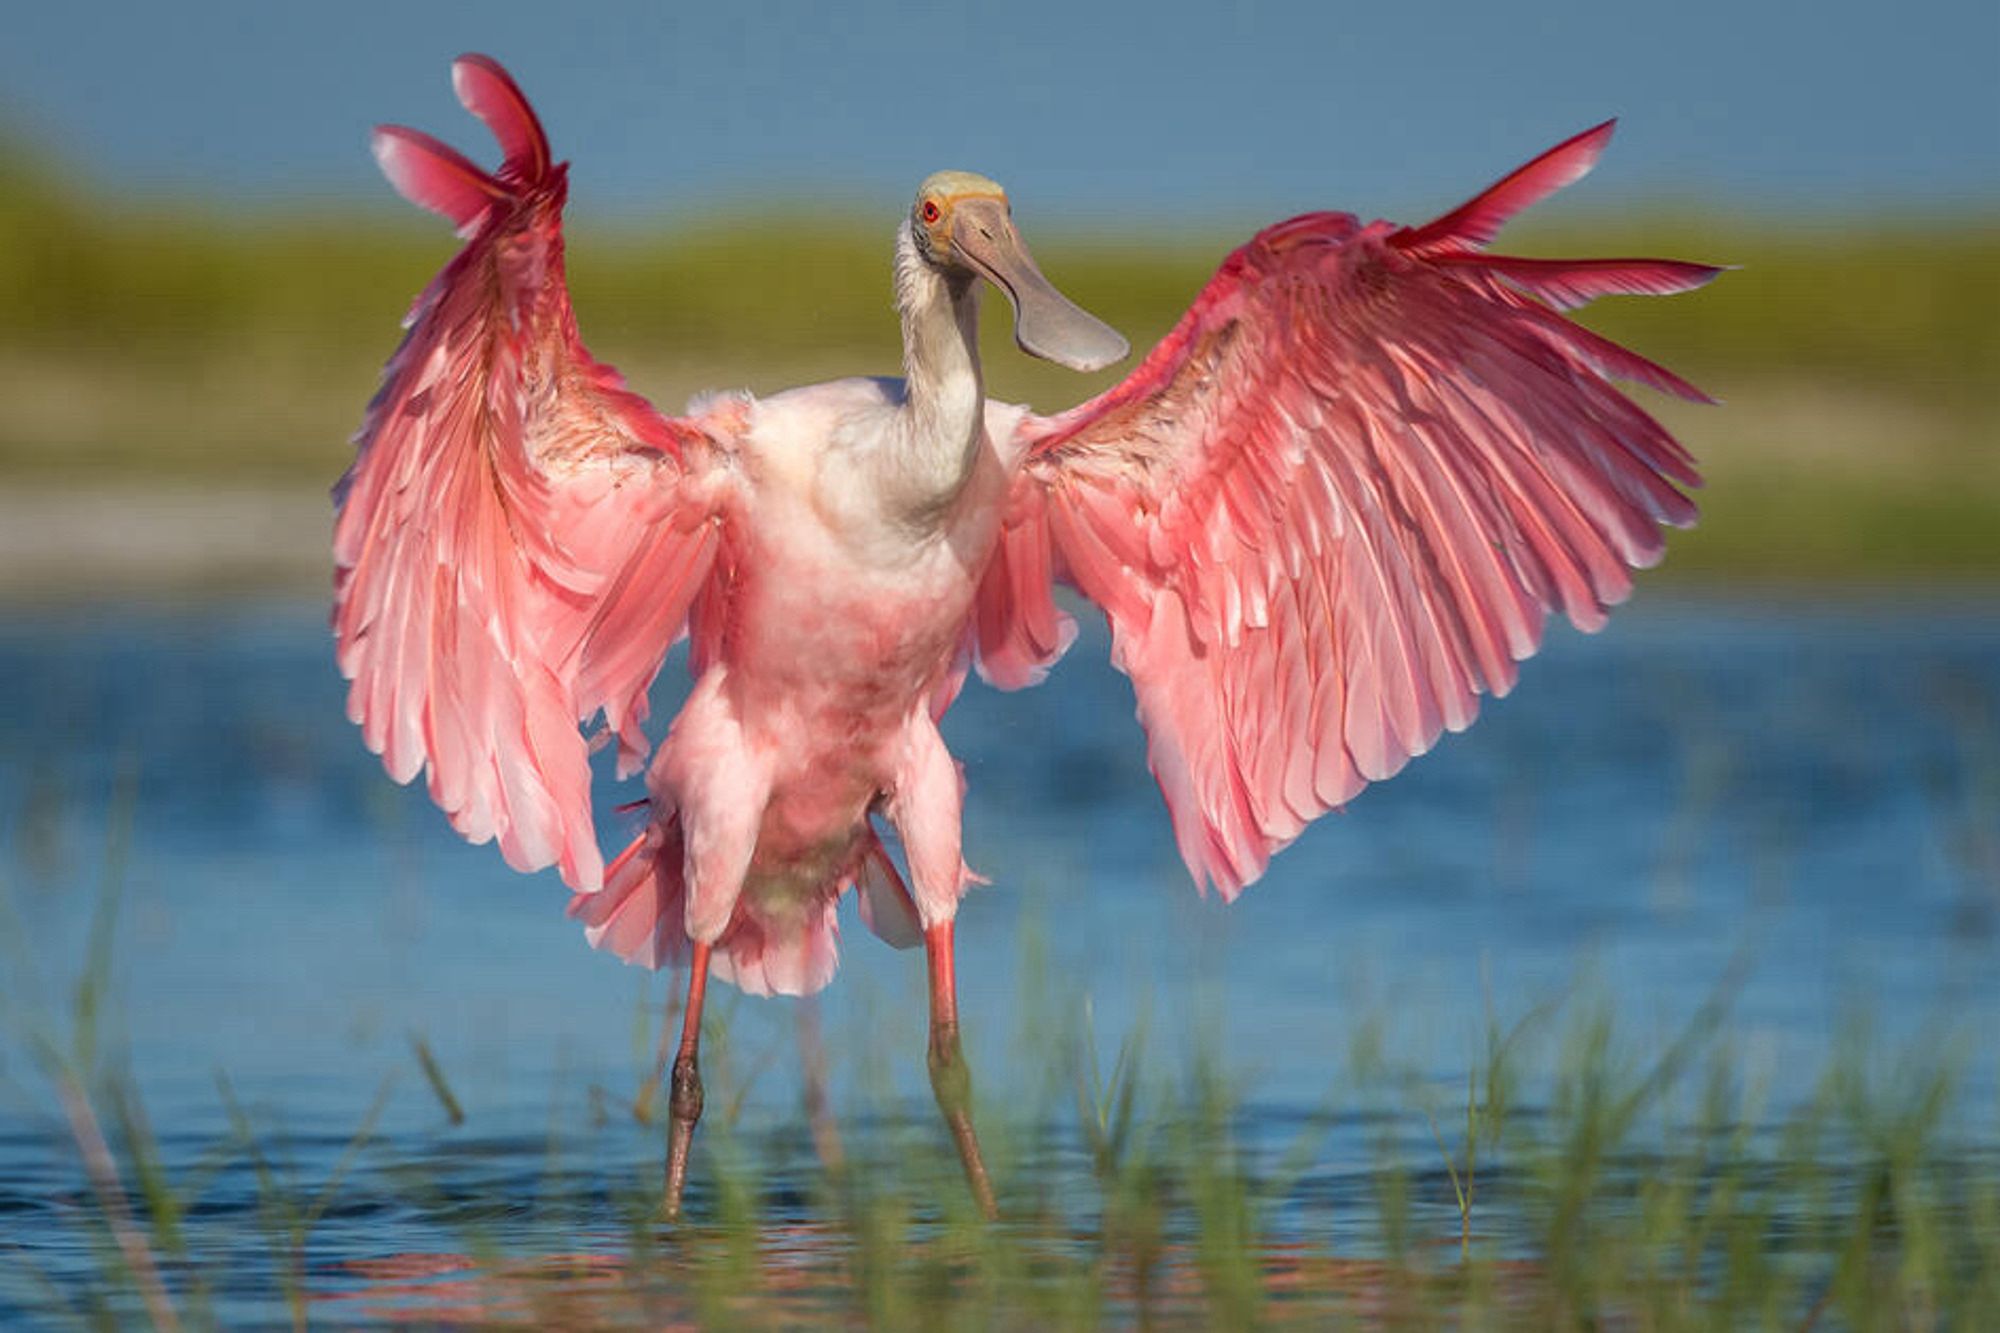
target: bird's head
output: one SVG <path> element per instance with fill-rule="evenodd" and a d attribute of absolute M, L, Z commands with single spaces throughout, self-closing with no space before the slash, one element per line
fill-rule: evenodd
<path fill-rule="evenodd" d="M 911 232 L 922 260 L 944 274 L 971 274 L 989 281 L 1007 297 L 1015 313 L 1015 341 L 1024 352 L 1079 371 L 1096 371 L 1126 356 L 1130 346 L 1120 334 L 1067 299 L 1042 275 L 1013 225 L 1007 194 L 996 182 L 974 173 L 944 170 L 925 179 L 912 205 Z"/>

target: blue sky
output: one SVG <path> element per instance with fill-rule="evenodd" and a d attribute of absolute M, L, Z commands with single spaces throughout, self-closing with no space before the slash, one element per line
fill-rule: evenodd
<path fill-rule="evenodd" d="M 898 211 L 918 180 L 940 166 L 966 167 L 1001 178 L 1023 213 L 1094 223 L 1264 219 L 1315 206 L 1402 217 L 1445 206 L 1536 150 L 1611 114 L 1623 117 L 1618 143 L 1583 198 L 1599 206 L 1664 196 L 1764 210 L 1835 212 L 2000 206 L 2000 12 L 1993 0 L 1839 0 L 1792 5 L 1696 0 L 1646 6 L 1571 0 L 1528 8 L 1314 2 L 1095 5 L 1028 0 L 966 8 L 872 0 L 850 6 L 621 3 L 567 7 L 499 0 L 474 5 L 366 0 L 308 7 L 256 0 L 171 5 L 87 1 L 17 6 L 0 47 L 0 121 L 41 141 L 96 183 L 223 201 L 387 200 L 363 148 L 370 123 L 401 119 L 489 153 L 450 96 L 445 65 L 461 49 L 483 49 L 509 63 L 543 111 L 560 155 L 572 158 L 578 207 L 609 217 L 712 208 L 773 192 Z"/>

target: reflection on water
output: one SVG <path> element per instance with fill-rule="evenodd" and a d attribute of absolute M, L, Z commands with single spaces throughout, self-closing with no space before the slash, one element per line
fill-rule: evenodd
<path fill-rule="evenodd" d="M 1564 633 L 1475 728 L 1309 832 L 1235 908 L 1197 899 L 1179 866 L 1122 681 L 1089 634 L 1045 688 L 1010 697 L 971 687 L 945 729 L 968 771 L 967 856 L 994 884 L 967 900 L 960 929 L 968 1050 L 1012 1191 L 1072 1230 L 1106 1223 L 1058 1182 L 1092 1175 L 1059 1034 L 1087 1030 L 1108 1076 L 1121 1040 L 1141 1033 L 1154 1105 L 1171 1112 L 1197 1051 L 1218 1059 L 1242 1103 L 1232 1150 L 1252 1173 L 1293 1172 L 1259 1262 L 1265 1295 L 1339 1289 L 1351 1311 L 1394 1299 L 1374 1174 L 1386 1155 L 1413 1165 L 1409 1236 L 1456 1245 L 1461 1217 L 1425 1105 L 1449 1128 L 1490 1037 L 1553 1001 L 1614 1011 L 1634 1061 L 1651 1060 L 1733 973 L 1726 1041 L 1772 1116 L 1801 1104 L 1855 1023 L 1878 1053 L 1958 1051 L 1969 1102 L 1992 1106 L 2000 953 L 2000 620 L 1989 606 L 1807 610 L 1734 604 L 1641 605 L 1595 640 Z M 105 1034 L 176 1177 L 218 1157 L 184 1224 L 194 1254 L 222 1266 L 213 1299 L 220 1323 L 284 1319 L 286 1282 L 267 1245 L 273 1196 L 313 1207 L 294 1290 L 321 1320 L 531 1318 L 555 1299 L 578 1321 L 712 1319 L 717 1311 L 628 1272 L 658 1170 L 659 1129 L 636 1121 L 671 986 L 585 949 L 554 876 L 523 877 L 454 838 L 421 792 L 392 788 L 345 720 L 319 607 L 79 616 L 0 625 L 0 873 L 8 898 L 0 1100 L 0 1239 L 62 1290 L 98 1271 L 103 1257 L 74 1222 L 88 1189 L 29 1045 L 69 1010 L 109 858 L 121 883 Z M 752 1254 L 687 1260 L 740 1266 L 765 1293 L 797 1288 L 803 1308 L 855 1280 L 855 1229 L 825 1230 L 830 1188 L 802 1113 L 795 1005 L 721 993 L 694 1204 L 704 1218 L 748 1207 L 759 1221 Z M 921 964 L 850 926 L 841 974 L 823 1002 L 829 1093 L 852 1179 L 941 1150 L 923 1077 Z M 1103 1292 L 1174 1292 L 1205 1272 L 1200 1231 L 1159 1236 L 1151 1265 L 1101 1274 Z M 410 1051 L 421 1041 L 466 1120 L 455 1128 Z M 599 819 L 612 842 L 631 790 L 604 784 Z M 0 1310 L 39 1306 L 38 1288 L 0 1278 Z M 1535 1287 L 1533 1256 L 1501 1248 L 1507 1282 Z M 1068 1262 L 1056 1228 L 1032 1233 L 1056 1270 Z M 944 1163 L 935 1180 L 943 1209 L 962 1191 Z M 257 1152 L 217 1152 L 249 1125 Z M 365 1146 L 354 1137 L 392 1074 Z M 1531 1081 L 1518 1095 L 1532 1116 L 1547 1093 Z M 949 1227 L 908 1243 L 951 1248 Z"/>
<path fill-rule="evenodd" d="M 483 1265 L 462 1254 L 401 1254 L 334 1265 L 327 1290 L 316 1293 L 315 1318 L 452 1325 L 514 1322 L 567 1327 L 697 1328 L 733 1314 L 766 1326 L 810 1325 L 842 1305 L 839 1293 L 851 1287 L 853 1255 L 847 1236 L 832 1227 L 808 1225 L 769 1228 L 757 1241 L 747 1277 L 755 1298 L 718 1309 L 611 1254 L 557 1254 Z M 1342 1259 L 1297 1243 L 1271 1246 L 1256 1265 L 1262 1292 L 1282 1318 L 1295 1321 L 1343 1318 L 1370 1326 L 1399 1315 L 1409 1317 L 1455 1295 L 1445 1284 L 1378 1260 Z M 1099 1308 L 1114 1323 L 1153 1311 L 1150 1327 L 1213 1328 L 1213 1313 L 1205 1299 L 1200 1255 L 1188 1246 L 1174 1246 L 1161 1251 L 1143 1271 L 1130 1263 L 1113 1264 L 1103 1275 Z M 1546 1283 L 1539 1265 L 1502 1260 L 1490 1274 L 1501 1308 L 1530 1306 Z M 1050 1272 L 1076 1261 L 1063 1247 L 1052 1247 L 1038 1258 Z"/>

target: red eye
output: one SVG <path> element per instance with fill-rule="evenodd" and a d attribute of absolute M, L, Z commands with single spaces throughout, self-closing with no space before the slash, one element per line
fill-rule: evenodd
<path fill-rule="evenodd" d="M 935 224 L 941 216 L 941 211 L 937 203 L 932 200 L 927 200 L 922 203 L 920 210 L 920 216 L 922 221 L 927 224 Z"/>

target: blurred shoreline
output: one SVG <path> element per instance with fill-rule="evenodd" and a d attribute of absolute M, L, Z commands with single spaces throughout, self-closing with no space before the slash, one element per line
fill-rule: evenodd
<path fill-rule="evenodd" d="M 110 605 L 191 605 L 271 599 L 319 599 L 331 594 L 333 508 L 328 490 L 290 485 L 193 484 L 179 480 L 88 488 L 0 484 L 0 614 Z M 1638 574 L 1638 597 L 1660 591 L 1696 601 L 1853 606 L 1887 602 L 1931 605 L 1984 604 L 2000 595 L 2000 572 L 1983 568 L 1891 568 L 1871 573 L 1833 564 L 1819 575 L 1790 567 L 1755 570 L 1685 552 L 1693 533 L 1671 535 L 1669 555 L 1660 567 Z"/>
<path fill-rule="evenodd" d="M 93 489 L 10 487 L 0 490 L 0 605 L 149 599 L 196 600 L 263 594 L 314 595 L 330 588 L 332 507 L 327 492 L 300 488 L 164 485 Z"/>
<path fill-rule="evenodd" d="M 411 298 L 454 249 L 442 229 L 358 212 L 227 217 L 92 195 L 41 164 L 10 158 L 0 150 L 0 402 L 0 601 L 326 591 L 331 485 L 352 459 L 351 440 Z M 1704 290 L 1666 300 L 1602 300 L 1581 313 L 1583 323 L 1684 375 L 1723 401 L 1713 408 L 1632 393 L 1689 447 L 1706 477 L 1698 527 L 1673 537 L 1661 579 L 1681 587 L 1817 590 L 2000 584 L 2000 216 L 1973 208 L 1957 218 L 1755 217 L 1687 206 L 1624 216 L 1559 213 L 1506 234 L 1503 251 L 1547 255 L 1655 254 L 1741 265 Z M 881 229 L 842 215 L 805 235 L 748 214 L 640 233 L 577 229 L 568 271 L 580 326 L 594 354 L 627 371 L 632 387 L 671 413 L 699 390 L 744 388 L 760 394 L 847 374 L 896 374 L 900 351 Z M 1232 242 L 1225 237 L 1076 234 L 1037 248 L 1069 294 L 1146 349 L 1173 325 Z M 1003 302 L 988 303 L 984 336 L 990 396 L 1055 412 L 1117 383 L 1134 362 L 1085 377 L 1016 354 Z"/>

